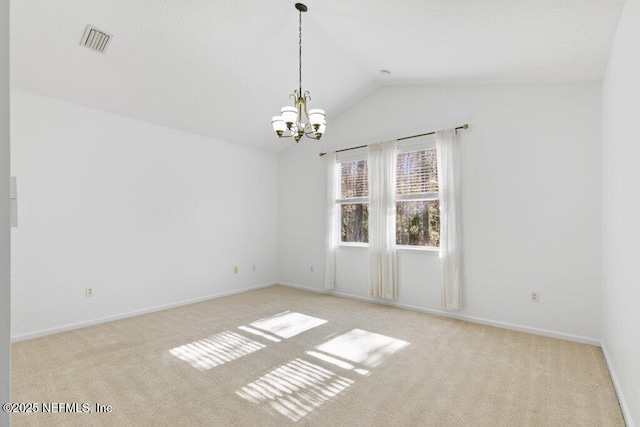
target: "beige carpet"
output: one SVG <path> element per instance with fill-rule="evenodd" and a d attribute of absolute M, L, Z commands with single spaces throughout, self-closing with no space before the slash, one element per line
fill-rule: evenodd
<path fill-rule="evenodd" d="M 42 413 L 13 415 L 14 425 L 135 426 L 275 426 L 290 425 L 337 426 L 515 426 L 539 425 L 620 426 L 625 425 L 600 348 L 276 286 L 269 288 L 17 343 L 12 346 L 13 368 L 13 402 L 48 402 L 89 404 L 92 413 Z M 113 406 L 110 413 L 95 413 L 95 403 Z"/>

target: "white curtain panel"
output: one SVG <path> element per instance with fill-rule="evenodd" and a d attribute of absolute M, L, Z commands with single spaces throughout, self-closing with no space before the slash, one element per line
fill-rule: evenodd
<path fill-rule="evenodd" d="M 326 231 L 325 254 L 325 289 L 331 290 L 335 289 L 335 239 L 334 232 L 335 228 L 336 192 L 336 155 L 334 151 L 326 154 L 325 158 L 326 162 L 326 171 L 327 175 L 326 182 Z"/>
<path fill-rule="evenodd" d="M 370 295 L 390 299 L 397 298 L 396 217 L 395 194 L 396 180 L 397 140 L 368 145 L 369 194 L 370 193 L 368 225 L 370 263 L 369 269 Z"/>
<path fill-rule="evenodd" d="M 440 211 L 440 254 L 441 276 L 441 306 L 448 310 L 457 310 L 461 308 L 461 223 L 459 196 L 460 174 L 459 156 L 455 129 L 436 132 Z"/>

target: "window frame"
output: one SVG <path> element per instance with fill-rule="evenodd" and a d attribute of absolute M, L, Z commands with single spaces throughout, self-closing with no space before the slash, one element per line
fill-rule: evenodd
<path fill-rule="evenodd" d="M 397 155 L 409 153 L 418 151 L 436 149 L 435 136 L 431 135 L 425 138 L 419 138 L 414 141 L 399 142 L 397 151 Z M 395 202 L 402 201 L 425 201 L 440 200 L 439 192 L 425 192 L 421 193 L 406 194 L 398 195 L 396 192 Z M 400 245 L 396 244 L 396 249 L 415 251 L 423 251 L 439 253 L 441 247 L 431 246 L 407 245 Z"/>
<path fill-rule="evenodd" d="M 334 246 L 337 248 L 368 248 L 370 243 L 360 242 L 345 242 L 341 241 L 341 211 L 340 207 L 342 204 L 361 203 L 369 204 L 369 197 L 341 198 L 341 182 L 340 178 L 341 168 L 341 163 L 345 163 L 362 160 L 368 160 L 368 149 L 366 147 L 342 152 L 336 154 L 336 163 L 334 173 L 335 192 L 334 197 L 334 234 Z M 399 141 L 397 151 L 397 155 L 423 150 L 436 149 L 435 135 L 430 135 L 413 140 Z M 439 192 L 427 192 L 425 193 L 396 195 L 396 202 L 401 201 L 422 201 L 439 200 Z M 441 247 L 410 245 L 400 245 L 396 244 L 396 249 L 401 252 L 418 252 L 428 254 L 439 254 Z"/>
<path fill-rule="evenodd" d="M 334 210 L 334 234 L 335 238 L 334 245 L 342 247 L 362 247 L 369 248 L 369 242 L 343 242 L 341 239 L 341 206 L 344 204 L 349 204 L 364 203 L 369 204 L 369 197 L 341 198 L 341 164 L 351 162 L 364 160 L 368 162 L 368 149 L 365 147 L 336 154 L 336 164 L 334 172 L 334 180 L 335 185 L 334 204 L 336 208 Z"/>

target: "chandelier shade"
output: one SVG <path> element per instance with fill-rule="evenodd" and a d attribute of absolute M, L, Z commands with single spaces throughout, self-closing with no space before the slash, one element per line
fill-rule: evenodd
<path fill-rule="evenodd" d="M 299 13 L 299 88 L 293 92 L 290 96 L 294 102 L 294 106 L 286 106 L 281 109 L 281 115 L 272 117 L 272 125 L 273 129 L 280 138 L 293 137 L 297 143 L 304 136 L 313 139 L 319 140 L 325 132 L 326 126 L 326 118 L 325 111 L 321 109 L 315 109 L 307 110 L 307 103 L 311 98 L 309 92 L 302 90 L 302 13 L 308 10 L 304 4 L 296 3 L 295 6 Z"/>

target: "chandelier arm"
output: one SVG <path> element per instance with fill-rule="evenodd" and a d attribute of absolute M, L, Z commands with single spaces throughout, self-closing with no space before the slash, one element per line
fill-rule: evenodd
<path fill-rule="evenodd" d="M 311 95 L 310 97 L 309 91 L 305 91 L 304 95 L 302 97 L 304 100 L 303 107 L 304 105 L 304 114 L 308 121 L 309 118 L 307 108 L 307 101 L 310 101 L 311 99 Z"/>
<path fill-rule="evenodd" d="M 304 127 L 306 128 L 309 127 L 310 131 L 308 132 L 305 130 L 304 134 L 308 137 L 314 139 L 320 139 L 318 138 L 317 138 L 316 133 L 312 126 L 308 125 Z"/>

